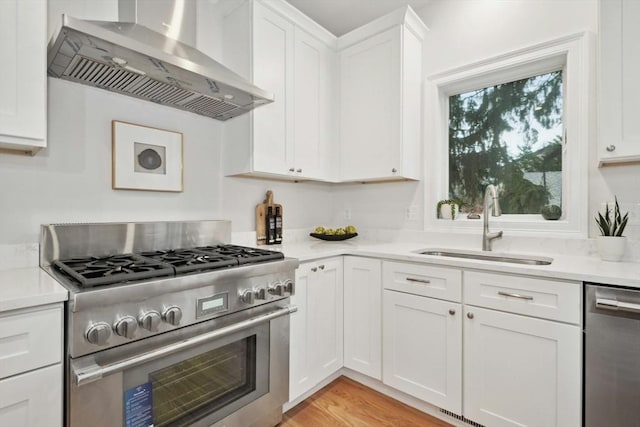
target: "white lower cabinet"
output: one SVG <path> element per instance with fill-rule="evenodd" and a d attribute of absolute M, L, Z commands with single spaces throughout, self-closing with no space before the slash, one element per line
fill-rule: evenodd
<path fill-rule="evenodd" d="M 1 380 L 0 381 L 0 426 L 24 427 L 57 426 L 62 426 L 62 366 L 58 364 Z"/>
<path fill-rule="evenodd" d="M 344 256 L 344 366 L 351 369 L 379 380 L 382 380 L 382 336 L 382 301 L 381 260 L 361 257 Z"/>
<path fill-rule="evenodd" d="M 383 382 L 388 385 L 415 397 L 458 414 L 461 412 L 461 397 L 462 333 L 461 304 L 440 300 L 384 289 L 383 366 Z"/>
<path fill-rule="evenodd" d="M 418 263 L 389 261 L 345 255 L 343 285 L 343 260 L 339 257 L 302 263 L 296 275 L 296 293 L 291 302 L 299 308 L 291 317 L 290 401 L 297 399 L 343 366 L 376 379 L 395 389 L 487 427 L 578 427 L 582 425 L 582 384 L 581 283 L 494 272 L 464 270 Z M 343 330 L 344 334 L 344 366 L 343 361 Z"/>
<path fill-rule="evenodd" d="M 417 264 L 384 261 L 383 269 L 383 382 L 412 396 L 486 426 L 497 427 L 533 426 L 556 427 L 579 427 L 581 423 L 581 408 L 582 336 L 579 324 L 581 315 L 581 283 L 488 272 L 470 271 Z"/>
<path fill-rule="evenodd" d="M 25 427 L 38 427 L 42 426 L 53 427 L 62 426 L 62 403 L 63 387 L 62 350 L 63 336 L 62 329 L 63 321 L 62 316 L 63 308 L 62 304 L 51 305 L 0 313 L 0 426 Z"/>
<path fill-rule="evenodd" d="M 296 273 L 296 292 L 290 302 L 299 310 L 291 315 L 290 338 L 290 401 L 294 400 L 342 367 L 343 363 L 343 266 L 342 257 L 335 257 L 301 264 Z"/>
<path fill-rule="evenodd" d="M 465 306 L 464 332 L 464 403 L 463 412 L 464 416 L 485 426 L 498 427 L 526 426 L 565 427 L 581 425 L 581 329 L 576 326 L 475 307 Z"/>

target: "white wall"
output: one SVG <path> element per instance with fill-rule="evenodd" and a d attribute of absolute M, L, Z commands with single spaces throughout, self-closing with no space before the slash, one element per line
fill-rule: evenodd
<path fill-rule="evenodd" d="M 254 209 L 269 188 L 274 191 L 276 201 L 284 205 L 286 227 L 291 228 L 310 228 L 318 224 L 353 224 L 361 228 L 388 228 L 422 230 L 423 211 L 435 209 L 423 203 L 424 181 L 380 184 L 353 184 L 336 186 L 221 177 L 219 164 L 222 144 L 234 143 L 221 140 L 221 123 L 195 115 L 56 79 L 49 79 L 49 147 L 34 158 L 0 154 L 0 175 L 2 208 L 0 212 L 0 244 L 38 242 L 40 224 L 49 222 L 163 220 L 217 218 L 232 219 L 234 232 L 254 230 Z M 582 30 L 597 31 L 597 5 L 595 0 L 435 0 L 419 13 L 430 29 L 425 44 L 425 74 L 445 70 L 506 51 Z M 167 193 L 111 190 L 111 137 L 110 124 L 113 119 L 121 120 L 184 132 L 185 192 Z M 634 180 L 640 174 L 640 166 L 625 166 L 597 169 L 595 159 L 590 163 L 590 219 L 603 201 L 609 200 L 614 192 L 623 203 L 637 204 L 640 199 Z M 116 1 L 49 0 L 49 22 L 58 25 L 60 12 L 68 12 L 74 16 L 95 19 L 117 19 Z M 640 235 L 637 223 L 630 228 L 630 235 Z M 413 208 L 415 219 L 407 219 L 407 208 Z M 344 219 L 344 209 L 350 209 L 351 219 Z"/>
<path fill-rule="evenodd" d="M 585 30 L 597 34 L 597 0 L 435 0 L 417 12 L 429 29 L 424 44 L 424 76 L 441 72 L 513 50 Z M 361 187 L 345 187 L 336 191 L 336 216 L 340 216 L 342 209 L 349 208 L 353 211 L 353 223 L 373 227 L 391 227 L 421 229 L 423 225 L 421 221 L 407 221 L 404 212 L 408 206 L 418 203 L 420 219 L 425 209 L 429 212 L 436 207 L 424 206 L 423 185 L 430 191 L 428 179 L 432 163 L 426 160 L 426 180 L 419 184 L 392 184 L 376 187 L 377 191 L 361 192 Z M 589 163 L 589 213 L 590 235 L 596 235 L 596 225 L 591 219 L 604 201 L 612 200 L 614 192 L 629 210 L 638 211 L 640 196 L 633 178 L 638 176 L 640 166 L 622 166 L 598 169 L 594 151 L 596 142 L 594 125 L 594 137 L 590 144 L 591 159 Z M 388 215 L 370 215 L 370 208 L 376 199 Z M 640 227 L 637 222 L 629 226 L 628 236 L 640 236 Z M 596 99 L 591 99 L 595 114 Z M 393 201 L 392 207 L 385 201 Z"/>
<path fill-rule="evenodd" d="M 255 228 L 255 205 L 263 201 L 266 190 L 273 190 L 277 202 L 284 205 L 286 227 L 309 228 L 327 218 L 332 213 L 332 196 L 328 185 L 287 183 L 222 177 L 220 165 L 222 144 L 221 133 L 222 122 L 59 79 L 48 78 L 48 147 L 34 157 L 0 154 L 0 201 L 0 245 L 38 242 L 40 224 L 58 222 L 148 221 L 204 219 L 232 219 L 234 231 L 249 231 Z M 175 193 L 117 190 L 111 188 L 111 120 L 118 120 L 182 132 L 184 147 L 184 193 Z M 117 0 L 49 0 L 50 34 L 59 25 L 61 12 L 87 19 L 117 20 Z"/>

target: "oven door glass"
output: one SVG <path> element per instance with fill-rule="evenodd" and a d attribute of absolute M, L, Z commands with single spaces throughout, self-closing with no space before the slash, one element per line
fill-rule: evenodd
<path fill-rule="evenodd" d="M 191 425 L 199 421 L 208 425 L 217 421 L 267 393 L 269 382 L 269 323 L 215 341 L 176 355 L 152 362 L 125 372 L 124 379 L 124 392 L 143 386 L 151 389 L 153 427 L 178 426 Z M 124 412 L 125 426 L 127 421 L 140 415 L 131 411 L 125 396 Z"/>

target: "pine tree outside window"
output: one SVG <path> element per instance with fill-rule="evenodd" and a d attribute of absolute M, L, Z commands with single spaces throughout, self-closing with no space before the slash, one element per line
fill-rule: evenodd
<path fill-rule="evenodd" d="M 539 214 L 544 205 L 551 204 L 562 206 L 562 183 L 563 95 L 562 70 L 552 72 L 449 96 L 449 198 L 461 201 L 465 211 L 481 213 L 483 189 L 491 183 L 499 189 L 501 207 L 504 214 Z"/>

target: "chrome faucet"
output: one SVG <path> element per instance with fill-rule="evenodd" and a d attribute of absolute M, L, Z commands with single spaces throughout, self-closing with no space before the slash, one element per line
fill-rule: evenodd
<path fill-rule="evenodd" d="M 491 207 L 491 216 L 497 217 L 501 215 L 501 212 L 498 199 L 497 191 L 494 185 L 488 185 L 485 190 L 483 206 L 483 244 L 482 251 L 491 251 L 492 240 L 497 239 L 502 237 L 504 231 L 500 231 L 491 233 L 489 231 L 489 207 Z"/>

